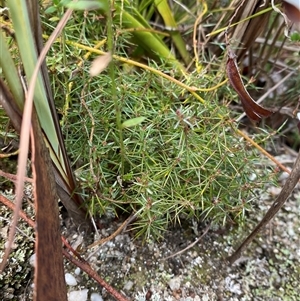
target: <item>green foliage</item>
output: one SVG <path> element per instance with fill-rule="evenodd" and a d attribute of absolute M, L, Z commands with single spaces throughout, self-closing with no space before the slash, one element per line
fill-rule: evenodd
<path fill-rule="evenodd" d="M 85 83 L 80 102 L 76 90 L 71 97 L 79 100 L 74 102 L 65 120 L 66 143 L 72 157 L 80 167 L 76 172 L 93 214 L 100 215 L 111 210 L 116 211 L 118 207 L 138 213 L 138 219 L 134 226 L 138 234 L 160 234 L 167 226 L 169 222 L 179 221 L 184 217 L 211 218 L 216 224 L 223 224 L 229 219 L 241 219 L 249 208 L 250 188 L 257 186 L 260 182 L 252 183 L 249 179 L 255 172 L 255 162 L 251 151 L 246 151 L 246 146 L 235 133 L 235 125 L 231 120 L 226 108 L 218 105 L 217 95 L 206 95 L 211 99 L 204 105 L 192 97 L 185 103 L 187 96 L 182 94 L 181 88 L 146 71 L 132 70 L 128 73 L 120 66 L 116 72 L 117 98 L 121 108 L 121 121 L 144 117 L 143 123 L 123 129 L 124 154 L 121 150 L 116 120 L 116 113 L 111 94 L 110 76 L 104 74 Z"/>
<path fill-rule="evenodd" d="M 87 0 L 78 0 L 80 1 L 72 2 L 74 1 L 70 1 L 65 5 L 69 8 L 77 10 L 101 10 L 105 12 L 107 12 L 109 7 L 108 2 L 107 0 Z"/>
<path fill-rule="evenodd" d="M 55 0 L 45 11 L 44 28 L 48 34 L 52 31 L 64 10 L 64 6 L 73 5 L 75 12 L 64 30 L 62 38 L 56 41 L 47 59 L 56 101 L 67 143 L 68 152 L 73 162 L 82 191 L 91 212 L 96 215 L 111 211 L 117 214 L 121 211 L 137 212 L 137 219 L 134 225 L 138 235 L 160 234 L 169 224 L 185 218 L 195 217 L 199 219 L 208 218 L 218 225 L 231 221 L 242 221 L 246 211 L 251 208 L 254 188 L 263 186 L 264 181 L 257 170 L 257 164 L 261 165 L 256 153 L 236 134 L 236 125 L 230 117 L 227 107 L 222 105 L 237 97 L 224 87 L 204 93 L 192 94 L 172 81 L 162 77 L 150 70 L 134 67 L 124 62 L 128 57 L 132 57 L 165 74 L 170 74 L 180 81 L 204 90 L 220 83 L 223 76 L 222 55 L 212 59 L 212 53 L 187 51 L 186 42 L 193 48 L 192 32 L 195 22 L 199 24 L 198 16 L 205 11 L 205 2 L 197 6 L 191 2 L 186 6 L 176 5 L 172 7 L 165 1 L 116 1 L 110 15 L 107 1 L 84 1 L 72 2 Z M 91 60 L 79 45 L 94 47 L 97 41 L 103 41 L 104 51 L 110 50 L 113 54 L 123 57 L 123 61 L 114 58 L 108 70 L 95 78 L 89 78 L 89 66 Z M 196 70 L 181 78 L 184 64 L 189 63 L 194 55 Z M 214 7 L 212 20 L 218 21 L 222 11 Z M 153 20 L 160 24 L 162 30 L 154 30 Z M 177 29 L 183 24 L 189 29 L 182 31 Z M 99 10 L 80 11 L 95 8 Z M 209 10 L 212 3 L 208 2 Z M 201 104 L 200 97 L 204 100 Z"/>
<path fill-rule="evenodd" d="M 292 33 L 291 36 L 291 41 L 296 42 L 300 42 L 300 33 L 296 31 Z"/>
<path fill-rule="evenodd" d="M 81 191 L 92 214 L 98 216 L 110 212 L 119 214 L 125 211 L 137 213 L 137 218 L 133 226 L 137 234 L 146 237 L 150 235 L 160 236 L 167 226 L 184 218 L 210 219 L 216 226 L 231 222 L 242 222 L 254 199 L 253 189 L 263 186 L 265 180 L 258 170 L 262 163 L 258 156 L 235 131 L 237 126 L 230 117 L 227 107 L 221 104 L 225 100 L 234 98 L 229 89 L 223 87 L 200 95 L 204 99 L 203 103 L 174 82 L 166 79 L 148 70 L 140 69 L 114 59 L 108 70 L 103 72 L 96 78 L 89 78 L 89 65 L 78 45 L 69 43 L 70 40 L 94 47 L 95 39 L 102 40 L 108 36 L 107 46 L 114 54 L 126 58 L 131 53 L 135 54 L 138 47 L 148 48 L 148 53 L 162 53 L 156 60 L 147 59 L 148 66 L 167 74 L 175 74 L 173 66 L 163 53 L 166 49 L 162 36 L 150 31 L 126 30 L 136 28 L 151 29 L 148 22 L 154 12 L 148 2 L 140 2 L 141 8 L 134 8 L 125 1 L 123 7 L 116 3 L 112 29 L 114 34 L 105 31 L 105 22 L 94 11 L 84 15 L 77 11 L 64 32 L 64 39 L 54 45 L 48 60 L 48 65 L 52 73 L 57 103 L 64 103 L 64 109 L 59 109 L 62 116 L 62 124 L 68 151 L 76 170 L 76 174 L 81 186 Z M 209 88 L 219 83 L 223 76 L 219 69 L 222 61 L 216 59 L 208 72 L 201 74 L 199 70 L 187 75 L 186 80 L 180 80 L 200 88 Z M 175 22 L 178 18 L 169 18 L 169 22 Z M 156 42 L 149 43 L 149 36 Z M 182 68 L 178 61 L 175 68 Z M 110 37 L 114 38 L 113 44 Z"/>

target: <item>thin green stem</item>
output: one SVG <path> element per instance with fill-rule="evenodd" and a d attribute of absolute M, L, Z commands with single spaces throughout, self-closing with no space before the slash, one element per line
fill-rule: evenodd
<path fill-rule="evenodd" d="M 123 176 L 124 174 L 125 149 L 124 146 L 123 139 L 122 118 L 121 113 L 122 105 L 118 100 L 115 79 L 115 67 L 113 59 L 109 67 L 109 73 L 111 80 L 111 94 L 114 104 L 116 116 L 116 123 L 118 131 L 119 137 L 120 152 L 121 158 L 120 175 Z M 108 13 L 107 20 L 107 41 L 108 49 L 111 53 L 113 56 L 114 52 L 114 44 L 113 25 L 113 21 L 111 13 L 112 11 L 112 6 L 110 6 L 110 9 Z"/>

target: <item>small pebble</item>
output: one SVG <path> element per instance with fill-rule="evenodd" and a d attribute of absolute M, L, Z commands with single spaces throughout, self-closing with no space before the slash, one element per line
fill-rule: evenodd
<path fill-rule="evenodd" d="M 130 291 L 132 288 L 134 283 L 132 282 L 134 281 L 129 281 L 131 280 L 127 281 L 127 283 L 125 284 L 123 289 L 127 291 Z"/>
<path fill-rule="evenodd" d="M 181 284 L 181 280 L 180 277 L 175 277 L 171 279 L 170 278 L 169 285 L 169 286 L 172 291 L 177 290 L 179 289 Z"/>
<path fill-rule="evenodd" d="M 286 172 L 284 172 L 279 176 L 278 181 L 280 182 L 286 180 L 289 176 L 290 175 Z"/>
<path fill-rule="evenodd" d="M 253 174 L 250 174 L 248 178 L 249 178 L 250 181 L 253 181 L 257 179 L 257 175 L 255 173 L 251 173 Z"/>
<path fill-rule="evenodd" d="M 68 297 L 68 301 L 87 301 L 88 289 L 84 289 L 82 290 L 74 291 L 70 292 Z"/>
<path fill-rule="evenodd" d="M 77 282 L 74 276 L 69 273 L 66 273 L 65 276 L 65 280 L 67 285 L 72 286 L 78 285 L 77 284 Z"/>
<path fill-rule="evenodd" d="M 89 300 L 94 301 L 103 301 L 103 299 L 101 295 L 97 293 L 92 293 L 91 295 L 91 299 Z"/>
<path fill-rule="evenodd" d="M 31 266 L 35 267 L 36 258 L 36 254 L 34 252 L 33 256 L 32 254 L 29 260 Z"/>
<path fill-rule="evenodd" d="M 202 298 L 202 301 L 209 301 L 209 296 L 208 295 L 204 295 Z"/>

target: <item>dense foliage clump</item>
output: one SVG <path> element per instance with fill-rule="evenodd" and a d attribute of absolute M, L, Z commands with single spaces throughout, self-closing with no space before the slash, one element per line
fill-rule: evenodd
<path fill-rule="evenodd" d="M 100 215 L 108 211 L 115 211 L 119 207 L 130 212 L 137 212 L 135 227 L 139 234 L 146 233 L 159 234 L 169 223 L 185 217 L 208 218 L 219 225 L 229 220 L 240 220 L 249 206 L 253 188 L 262 185 L 255 174 L 256 183 L 249 181 L 255 173 L 257 161 L 254 157 L 253 152 L 248 150 L 245 142 L 236 132 L 236 125 L 230 118 L 226 107 L 218 104 L 218 97 L 216 93 L 207 94 L 204 102 L 183 93 L 182 88 L 147 71 L 132 71 L 127 73 L 119 68 L 115 80 L 118 104 L 117 109 L 111 96 L 110 77 L 104 74 L 95 79 L 91 79 L 79 96 L 71 98 L 79 100 L 74 102 L 66 120 L 64 129 L 67 136 L 67 147 L 71 152 L 72 157 L 80 166 L 76 173 L 81 183 L 82 190 L 93 213 Z M 120 114 L 122 121 L 130 120 L 141 116 L 145 118 L 141 124 L 128 128 L 118 129 L 116 123 L 116 114 Z"/>

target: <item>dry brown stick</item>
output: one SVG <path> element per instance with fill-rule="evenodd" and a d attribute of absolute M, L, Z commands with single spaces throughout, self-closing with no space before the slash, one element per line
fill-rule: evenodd
<path fill-rule="evenodd" d="M 299 152 L 291 173 L 285 183 L 280 193 L 271 206 L 261 221 L 251 233 L 243 242 L 240 246 L 228 259 L 229 263 L 232 264 L 241 256 L 241 254 L 245 249 L 253 240 L 260 231 L 262 230 L 284 205 L 287 199 L 292 192 L 298 182 L 300 178 L 300 152 Z"/>
<path fill-rule="evenodd" d="M 1 160 L 3 158 L 8 158 L 12 156 L 18 155 L 19 151 L 20 150 L 17 150 L 11 153 L 7 153 L 1 154 L 0 155 Z"/>
<path fill-rule="evenodd" d="M 15 207 L 15 205 L 11 200 L 10 202 L 7 198 L 0 194 L 0 202 L 13 211 L 14 211 Z M 27 216 L 25 212 L 22 210 L 20 210 L 19 213 L 20 217 L 24 220 L 33 228 L 34 228 L 35 224 L 35 222 Z"/>
<path fill-rule="evenodd" d="M 122 230 L 126 228 L 129 223 L 136 217 L 137 213 L 130 215 L 121 225 L 114 233 L 107 237 L 96 241 L 92 244 L 87 247 L 89 249 L 94 247 L 98 245 L 101 245 L 115 238 Z"/>
<path fill-rule="evenodd" d="M 291 171 L 277 160 L 276 158 L 269 153 L 263 148 L 254 141 L 247 135 L 240 130 L 237 130 L 237 133 L 244 138 L 249 142 L 256 148 L 264 155 L 277 165 L 281 170 L 289 174 L 290 176 L 291 172 Z"/>
<path fill-rule="evenodd" d="M 5 177 L 5 178 L 14 182 L 18 181 L 17 180 L 17 175 L 12 174 L 4 172 L 5 171 L 0 170 L 0 176 Z M 28 177 L 24 177 L 24 181 L 27 182 L 33 183 L 33 179 L 32 179 Z"/>

